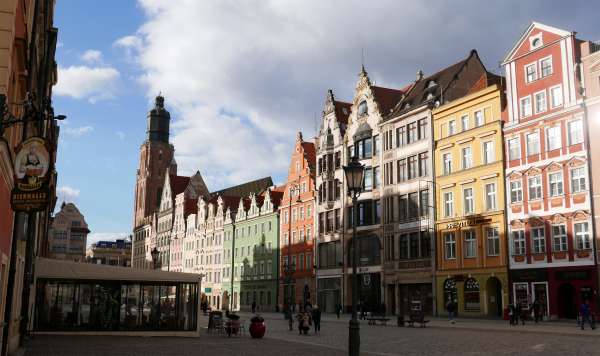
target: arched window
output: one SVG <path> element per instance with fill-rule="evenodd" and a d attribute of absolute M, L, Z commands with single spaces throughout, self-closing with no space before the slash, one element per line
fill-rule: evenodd
<path fill-rule="evenodd" d="M 447 303 L 448 301 L 452 301 L 456 302 L 458 298 L 457 297 L 456 281 L 453 279 L 446 279 L 443 286 L 444 294 L 444 302 Z"/>
<path fill-rule="evenodd" d="M 358 109 L 358 115 L 359 117 L 367 114 L 368 110 L 367 102 L 364 100 L 359 104 Z"/>
<path fill-rule="evenodd" d="M 472 311 L 480 311 L 480 289 L 479 284 L 474 278 L 470 278 L 465 281 L 464 288 L 465 310 Z"/>

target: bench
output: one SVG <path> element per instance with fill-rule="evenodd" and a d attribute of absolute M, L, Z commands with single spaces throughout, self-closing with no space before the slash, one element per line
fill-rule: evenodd
<path fill-rule="evenodd" d="M 399 327 L 404 327 L 406 323 L 407 325 L 408 323 L 408 327 L 414 327 L 415 323 L 419 324 L 420 327 L 425 328 L 427 323 L 429 322 L 429 320 L 425 320 L 423 316 L 412 316 L 407 319 L 405 319 L 402 317 L 398 317 L 398 322 L 397 322 Z"/>
<path fill-rule="evenodd" d="M 366 318 L 368 322 L 369 325 L 377 325 L 377 321 L 378 322 L 383 326 L 387 326 L 387 322 L 389 321 L 389 318 L 381 317 L 368 317 L 370 318 Z"/>

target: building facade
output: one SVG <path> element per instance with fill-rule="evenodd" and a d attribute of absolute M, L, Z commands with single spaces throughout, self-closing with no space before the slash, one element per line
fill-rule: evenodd
<path fill-rule="evenodd" d="M 442 311 L 450 300 L 457 304 L 459 315 L 501 317 L 509 301 L 507 270 L 508 245 L 506 241 L 503 161 L 502 110 L 502 88 L 494 84 L 441 106 L 433 111 L 434 124 L 437 213 L 436 229 L 437 233 L 437 269 L 436 274 L 437 308 Z"/>
<path fill-rule="evenodd" d="M 382 262 L 383 236 L 381 221 L 382 214 L 381 201 L 382 179 L 381 154 L 381 141 L 379 131 L 379 126 L 385 116 L 401 98 L 405 93 L 401 90 L 385 88 L 372 85 L 367 73 L 363 66 L 358 77 L 344 139 L 345 148 L 344 160 L 347 164 L 355 155 L 361 164 L 365 165 L 365 176 L 363 186 L 363 190 L 358 198 L 357 205 L 359 218 L 356 222 L 359 260 L 357 263 L 360 283 L 359 287 L 359 300 L 369 311 L 378 311 L 384 302 L 383 266 Z M 341 198 L 344 202 L 346 219 L 344 251 L 346 272 L 346 281 L 345 302 L 346 310 L 350 310 L 352 291 L 352 260 L 354 244 L 352 240 L 353 212 L 352 199 L 344 193 Z M 345 192 L 345 179 L 342 183 Z"/>
<path fill-rule="evenodd" d="M 126 239 L 117 239 L 114 241 L 99 241 L 90 245 L 86 251 L 86 262 L 96 264 L 100 264 L 127 267 L 131 267 L 132 258 L 131 260 L 132 245 L 131 241 Z"/>
<path fill-rule="evenodd" d="M 342 305 L 344 297 L 344 260 L 343 256 L 344 246 L 344 194 L 345 188 L 344 183 L 345 179 L 342 166 L 345 149 L 343 139 L 350 110 L 351 104 L 335 100 L 333 93 L 330 89 L 327 94 L 322 116 L 322 122 L 316 143 L 317 155 L 317 172 L 316 179 L 317 203 L 315 211 L 317 236 L 315 240 L 316 246 L 315 260 L 316 264 L 317 303 L 323 312 L 331 313 L 336 311 L 336 307 Z"/>
<path fill-rule="evenodd" d="M 506 155 L 506 180 L 508 223 L 511 250 L 510 263 L 510 277 L 513 302 L 527 305 L 537 299 L 549 317 L 576 318 L 578 311 L 578 305 L 587 299 L 595 311 L 598 282 L 593 237 L 592 202 L 590 188 L 588 142 L 585 134 L 586 120 L 584 112 L 580 72 L 575 69 L 580 61 L 579 41 L 574 33 L 533 22 L 518 40 L 503 61 L 507 84 L 508 120 L 504 128 Z"/>
<path fill-rule="evenodd" d="M 61 209 L 54 217 L 48 234 L 48 240 L 49 252 L 48 257 L 56 259 L 60 259 L 71 260 L 77 262 L 84 262 L 86 259 L 87 236 L 90 231 L 83 215 L 73 203 L 66 203 L 62 202 Z"/>
<path fill-rule="evenodd" d="M 281 261 L 280 287 L 278 304 L 285 310 L 290 305 L 304 306 L 308 303 L 315 304 L 316 300 L 315 287 L 314 248 L 314 232 L 315 226 L 314 219 L 316 194 L 315 189 L 316 155 L 314 143 L 304 141 L 300 131 L 296 138 L 282 200 L 279 207 L 280 221 L 280 229 L 279 233 Z"/>
<path fill-rule="evenodd" d="M 587 149 L 589 154 L 589 167 L 591 180 L 590 189 L 590 193 L 592 197 L 592 210 L 594 230 L 596 233 L 595 238 L 596 258 L 598 258 L 600 249 L 600 237 L 598 234 L 600 227 L 600 142 L 588 139 L 596 132 L 600 132 L 600 42 L 585 41 L 581 43 L 581 64 L 584 107 L 587 125 L 586 130 Z"/>

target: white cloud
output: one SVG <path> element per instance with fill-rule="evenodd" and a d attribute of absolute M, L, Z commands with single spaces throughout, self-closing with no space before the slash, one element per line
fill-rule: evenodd
<path fill-rule="evenodd" d="M 88 63 L 92 63 L 99 62 L 102 60 L 102 52 L 101 52 L 97 50 L 89 49 L 84 52 L 80 57 L 82 60 Z"/>
<path fill-rule="evenodd" d="M 129 234 L 130 233 L 122 232 L 92 232 L 88 234 L 87 239 L 87 246 L 91 246 L 90 245 L 99 241 L 114 241 L 118 239 L 121 239 L 128 238 Z"/>
<path fill-rule="evenodd" d="M 122 131 L 117 131 L 116 134 L 119 138 L 120 140 L 124 140 L 126 136 L 126 134 Z"/>
<path fill-rule="evenodd" d="M 78 198 L 80 194 L 80 190 L 69 186 L 59 186 L 56 190 L 57 198 L 58 202 L 73 202 Z"/>
<path fill-rule="evenodd" d="M 65 134 L 73 136 L 78 137 L 82 136 L 93 131 L 95 129 L 91 126 L 86 126 L 73 128 L 73 127 L 64 126 L 61 130 Z"/>
<path fill-rule="evenodd" d="M 69 96 L 78 99 L 86 99 L 92 103 L 105 99 L 109 99 L 115 96 L 116 82 L 121 74 L 115 68 L 109 67 L 93 67 L 85 66 L 72 66 L 64 68 L 59 66 L 58 71 L 58 83 L 53 89 L 55 94 L 61 96 Z"/>
<path fill-rule="evenodd" d="M 271 174 L 285 177 L 296 132 L 302 130 L 307 140 L 315 134 L 315 115 L 319 121 L 326 90 L 331 87 L 339 100 L 351 101 L 361 62 L 361 51 L 365 49 L 365 64 L 372 81 L 381 86 L 400 87 L 412 82 L 419 68 L 429 74 L 466 57 L 472 47 L 480 50 L 481 56 L 491 58 L 492 68 L 531 20 L 528 16 L 544 6 L 531 2 L 507 4 L 503 2 L 477 3 L 462 1 L 403 2 L 388 0 L 374 2 L 354 1 L 247 1 L 243 2 L 209 1 L 139 0 L 140 6 L 145 10 L 146 21 L 133 35 L 120 38 L 113 44 L 133 56 L 143 71 L 140 81 L 146 86 L 149 98 L 162 91 L 173 118 L 173 137 L 179 166 L 188 174 L 199 168 L 212 189 L 243 180 Z M 475 13 L 493 13 L 496 22 Z"/>

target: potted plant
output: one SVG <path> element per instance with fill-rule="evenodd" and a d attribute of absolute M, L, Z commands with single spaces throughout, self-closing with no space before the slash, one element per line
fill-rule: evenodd
<path fill-rule="evenodd" d="M 261 338 L 264 336 L 266 329 L 264 321 L 264 320 L 265 319 L 258 315 L 253 316 L 250 320 L 249 332 L 252 338 Z"/>

